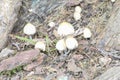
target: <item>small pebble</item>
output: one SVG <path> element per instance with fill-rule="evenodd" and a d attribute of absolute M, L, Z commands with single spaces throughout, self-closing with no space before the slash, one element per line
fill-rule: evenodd
<path fill-rule="evenodd" d="M 103 66 L 107 65 L 108 64 L 112 61 L 112 59 L 108 57 L 102 57 L 100 58 L 99 59 L 99 64 Z"/>

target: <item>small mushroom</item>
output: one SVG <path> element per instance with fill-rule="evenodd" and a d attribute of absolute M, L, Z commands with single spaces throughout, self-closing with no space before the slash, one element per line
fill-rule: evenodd
<path fill-rule="evenodd" d="M 75 12 L 79 13 L 80 14 L 82 12 L 82 8 L 80 6 L 76 6 L 75 8 Z"/>
<path fill-rule="evenodd" d="M 83 32 L 83 34 L 84 38 L 88 39 L 89 38 L 93 35 L 92 34 L 89 28 L 85 28 Z"/>
<path fill-rule="evenodd" d="M 77 12 L 76 13 L 75 11 L 73 16 L 76 21 L 80 20 L 81 16 L 81 14 Z"/>
<path fill-rule="evenodd" d="M 78 43 L 76 39 L 71 36 L 67 37 L 65 41 L 66 45 L 69 50 L 72 50 L 78 47 Z"/>
<path fill-rule="evenodd" d="M 45 51 L 46 46 L 44 42 L 42 41 L 38 41 L 35 45 L 35 49 L 39 49 L 43 51 Z"/>
<path fill-rule="evenodd" d="M 53 22 L 49 22 L 48 26 L 52 27 L 51 28 L 55 26 L 55 23 Z"/>
<path fill-rule="evenodd" d="M 112 4 L 113 3 L 117 0 L 111 0 Z"/>
<path fill-rule="evenodd" d="M 65 36 L 69 35 L 74 34 L 75 30 L 74 32 L 74 28 L 70 23 L 66 22 L 62 22 L 59 26 L 57 32 L 60 36 Z"/>
<path fill-rule="evenodd" d="M 56 44 L 56 48 L 58 51 L 62 51 L 66 50 L 66 45 L 64 39 L 59 40 Z"/>
<path fill-rule="evenodd" d="M 32 38 L 31 35 L 34 35 L 36 32 L 36 27 L 30 23 L 27 23 L 24 28 L 23 31 L 24 33 L 30 36 L 30 38 Z"/>

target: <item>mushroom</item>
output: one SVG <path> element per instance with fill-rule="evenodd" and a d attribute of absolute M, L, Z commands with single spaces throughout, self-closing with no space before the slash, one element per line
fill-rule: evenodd
<path fill-rule="evenodd" d="M 70 23 L 66 22 L 62 22 L 59 26 L 57 32 L 60 36 L 65 36 L 69 35 L 74 34 L 75 30 L 74 32 L 74 28 Z"/>
<path fill-rule="evenodd" d="M 30 23 L 27 23 L 24 28 L 23 31 L 25 34 L 30 35 L 28 36 L 32 39 L 31 35 L 34 35 L 36 32 L 36 27 Z"/>
<path fill-rule="evenodd" d="M 83 34 L 84 38 L 88 39 L 89 38 L 93 35 L 92 34 L 89 28 L 85 28 L 83 32 Z"/>
<path fill-rule="evenodd" d="M 35 49 L 39 49 L 43 51 L 45 51 L 46 47 L 45 43 L 42 41 L 38 41 L 35 45 Z"/>
<path fill-rule="evenodd" d="M 81 16 L 81 14 L 77 12 L 76 13 L 75 11 L 73 16 L 76 21 L 80 20 Z"/>
<path fill-rule="evenodd" d="M 54 22 L 49 22 L 48 27 L 49 25 L 52 29 L 55 25 L 55 23 Z"/>
<path fill-rule="evenodd" d="M 56 48 L 58 51 L 62 51 L 66 50 L 66 45 L 64 39 L 59 40 L 56 44 Z"/>
<path fill-rule="evenodd" d="M 72 50 L 78 47 L 78 43 L 76 39 L 71 36 L 67 37 L 65 41 L 66 45 L 69 50 Z"/>
<path fill-rule="evenodd" d="M 111 0 L 112 4 L 113 3 L 117 0 Z"/>
<path fill-rule="evenodd" d="M 80 6 L 76 6 L 75 8 L 75 12 L 80 13 L 82 12 L 82 8 Z"/>

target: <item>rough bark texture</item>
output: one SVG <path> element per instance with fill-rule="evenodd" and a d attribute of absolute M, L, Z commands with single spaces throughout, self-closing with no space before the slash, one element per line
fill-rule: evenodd
<path fill-rule="evenodd" d="M 111 50 L 115 48 L 116 47 L 120 46 L 120 39 L 119 41 L 120 37 L 120 1 L 118 0 L 114 5 L 113 11 L 109 20 L 104 30 L 102 30 L 104 31 L 100 33 L 102 34 L 97 37 L 100 38 L 98 42 L 98 46 L 99 48 L 103 48 L 106 49 L 107 47 L 107 50 Z"/>
<path fill-rule="evenodd" d="M 7 41 L 8 34 L 10 33 L 14 25 L 17 20 L 17 16 L 21 3 L 21 1 L 19 0 L 0 0 L 0 50 L 4 47 Z"/>

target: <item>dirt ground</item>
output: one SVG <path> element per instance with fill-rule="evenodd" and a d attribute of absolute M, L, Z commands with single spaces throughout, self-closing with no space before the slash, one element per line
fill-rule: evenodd
<path fill-rule="evenodd" d="M 114 11 L 116 5 L 118 5 L 117 2 L 120 3 L 119 0 L 116 0 L 116 2 L 111 2 L 111 0 L 73 0 L 75 1 L 67 0 L 22 0 L 21 3 L 20 9 L 18 13 L 18 19 L 13 26 L 15 26 L 14 27 L 10 33 L 8 33 L 7 44 L 6 42 L 6 47 L 2 48 L 1 52 L 0 53 L 0 80 L 118 80 L 120 79 L 119 75 L 120 75 L 120 68 L 118 67 L 117 70 L 119 71 L 115 71 L 116 69 L 111 69 L 112 67 L 120 66 L 120 53 L 120 40 L 119 42 L 120 34 L 120 28 L 109 27 L 110 20 L 112 15 L 115 14 Z M 64 22 L 65 21 L 71 23 L 74 27 L 76 35 L 75 37 L 77 40 L 79 45 L 76 49 L 72 50 L 68 50 L 63 52 L 59 52 L 55 47 L 56 43 L 60 38 L 60 37 L 57 33 L 57 29 L 60 23 Z M 23 33 L 23 28 L 27 22 L 29 22 L 36 26 L 37 31 L 35 35 L 32 36 L 32 41 L 39 41 L 44 40 L 46 45 L 46 49 L 45 51 L 41 51 L 37 49 L 33 49 L 35 44 L 28 43 L 31 42 L 29 36 Z M 82 9 L 81 16 L 80 20 L 76 21 L 73 17 L 73 14 L 76 6 L 80 6 Z M 85 39 L 81 33 L 81 29 L 87 28 L 85 27 L 90 28 L 90 29 L 92 33 L 92 37 L 89 39 Z M 108 74 L 111 77 L 107 78 L 104 78 L 105 76 L 102 77 L 100 76 L 110 69 L 114 74 L 114 70 L 117 75 L 113 79 L 112 75 Z M 106 46 L 109 36 L 118 33 L 119 37 L 113 37 L 111 41 L 114 43 L 108 43 L 109 45 Z M 48 26 L 49 22 L 55 22 L 55 27 L 52 27 Z M 114 31 L 110 32 L 108 28 L 115 29 L 116 29 L 115 33 Z M 115 43 L 113 42 L 115 38 L 119 41 Z M 110 73 L 109 70 L 106 74 Z M 112 53 L 114 50 L 114 54 Z M 104 43 L 101 42 L 103 41 Z"/>

